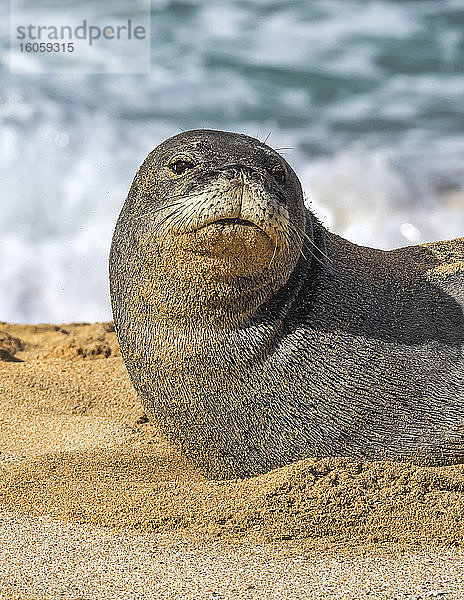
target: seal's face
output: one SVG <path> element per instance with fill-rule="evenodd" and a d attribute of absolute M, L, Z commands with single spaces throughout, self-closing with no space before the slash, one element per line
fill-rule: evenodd
<path fill-rule="evenodd" d="M 273 292 L 288 279 L 300 257 L 305 238 L 306 216 L 300 183 L 292 169 L 278 153 L 258 140 L 242 135 L 210 130 L 193 130 L 170 138 L 157 147 L 146 159 L 134 180 L 128 200 L 128 209 L 137 220 L 139 242 L 154 259 L 157 264 L 163 263 L 163 270 L 169 270 L 171 277 L 180 280 L 193 279 L 198 286 L 198 275 L 209 281 L 209 290 L 214 286 L 214 280 L 257 288 L 272 283 Z"/>

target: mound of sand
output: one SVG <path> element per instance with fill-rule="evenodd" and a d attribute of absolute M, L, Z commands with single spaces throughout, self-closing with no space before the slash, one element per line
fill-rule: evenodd
<path fill-rule="evenodd" d="M 305 460 L 247 480 L 212 481 L 206 479 L 161 439 L 144 415 L 123 366 L 111 324 L 86 324 L 25 326 L 0 323 L 0 508 L 33 517 L 42 516 L 72 523 L 95 525 L 135 532 L 177 533 L 183 536 L 214 540 L 271 542 L 282 540 L 298 540 L 310 547 L 358 547 L 365 543 L 435 546 L 464 546 L 464 467 L 418 467 L 403 463 L 369 462 L 345 459 Z"/>

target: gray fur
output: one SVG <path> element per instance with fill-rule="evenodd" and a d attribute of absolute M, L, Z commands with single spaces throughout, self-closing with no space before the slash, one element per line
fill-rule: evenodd
<path fill-rule="evenodd" d="M 464 456 L 464 239 L 399 249 L 388 252 L 357 246 L 327 231 L 304 206 L 300 183 L 289 165 L 273 150 L 252 137 L 216 131 L 196 130 L 170 138 L 149 154 L 135 178 L 115 229 L 110 258 L 110 280 L 114 320 L 122 354 L 133 384 L 166 437 L 212 477 L 249 476 L 306 457 L 345 455 L 374 459 L 387 458 L 434 464 L 461 462 Z M 260 226 L 249 235 L 226 223 L 208 226 L 220 236 L 213 252 L 195 228 L 215 220 L 239 217 Z M 178 155 L 190 157 L 196 166 L 190 174 L 173 177 L 167 165 Z M 276 164 L 284 168 L 288 179 L 280 184 L 271 177 Z"/>

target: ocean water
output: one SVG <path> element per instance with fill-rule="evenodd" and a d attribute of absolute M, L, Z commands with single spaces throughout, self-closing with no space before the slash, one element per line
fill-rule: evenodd
<path fill-rule="evenodd" d="M 386 249 L 414 243 L 464 236 L 464 0 L 364 0 L 231 0 L 222 4 L 214 0 L 152 0 L 152 71 L 150 75 L 15 75 L 9 73 L 8 5 L 1 5 L 0 40 L 0 320 L 27 322 L 110 319 L 107 262 L 112 230 L 135 171 L 147 153 L 163 139 L 184 129 L 203 127 L 224 129 L 253 135 L 280 149 L 301 177 L 309 205 L 330 229 L 356 242 Z M 93 11 L 131 15 L 126 1 L 84 3 L 90 18 Z M 32 15 L 48 10 L 47 3 L 25 3 Z M 79 0 L 68 4 L 70 13 L 85 2 Z M 102 55 L 101 61 L 112 61 L 111 55 Z"/>

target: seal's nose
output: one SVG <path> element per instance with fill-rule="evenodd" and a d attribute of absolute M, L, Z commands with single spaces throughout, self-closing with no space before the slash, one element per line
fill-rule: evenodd
<path fill-rule="evenodd" d="M 288 205 L 287 199 L 280 186 L 276 184 L 275 178 L 265 169 L 257 168 L 247 165 L 238 163 L 224 165 L 219 171 L 228 179 L 230 184 L 243 195 L 243 191 L 248 187 L 256 189 L 258 187 L 265 191 L 270 192 L 275 196 L 280 205 L 284 207 Z"/>
<path fill-rule="evenodd" d="M 256 182 L 263 182 L 263 175 L 256 169 L 252 167 L 238 163 L 230 164 L 224 166 L 221 170 L 230 180 L 237 179 L 243 182 L 249 181 Z"/>

